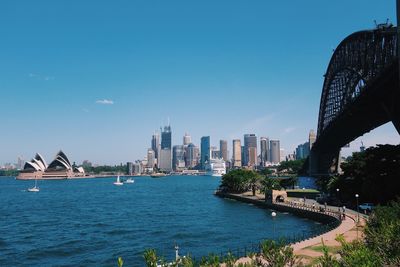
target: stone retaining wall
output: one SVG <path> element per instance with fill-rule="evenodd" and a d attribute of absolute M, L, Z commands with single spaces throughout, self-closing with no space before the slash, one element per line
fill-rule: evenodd
<path fill-rule="evenodd" d="M 338 214 L 333 212 L 321 212 L 316 209 L 313 209 L 309 207 L 297 206 L 292 205 L 285 203 L 268 203 L 264 201 L 250 197 L 243 196 L 238 194 L 223 193 L 223 192 L 218 191 L 214 194 L 220 197 L 232 199 L 247 203 L 250 203 L 264 208 L 271 209 L 282 212 L 288 212 L 293 214 L 297 216 L 307 218 L 321 223 L 326 224 L 334 222 L 338 222 L 338 226 L 340 224 L 340 220 Z"/>

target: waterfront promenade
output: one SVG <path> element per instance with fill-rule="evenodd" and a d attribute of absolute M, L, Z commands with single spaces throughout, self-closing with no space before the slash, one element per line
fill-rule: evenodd
<path fill-rule="evenodd" d="M 254 197 L 250 191 L 242 194 L 224 194 L 220 196 L 234 199 L 240 201 L 247 202 L 251 202 L 256 205 L 272 209 L 281 210 L 288 210 L 297 211 L 296 214 L 316 220 L 320 215 L 322 220 L 326 220 L 325 216 L 330 216 L 333 220 L 337 220 L 337 226 L 327 232 L 321 234 L 310 238 L 305 237 L 305 239 L 290 244 L 294 251 L 294 252 L 300 259 L 303 264 L 307 264 L 312 263 L 314 259 L 322 255 L 321 249 L 322 241 L 327 246 L 336 250 L 340 247 L 340 243 L 336 240 L 337 236 L 342 235 L 347 242 L 360 238 L 362 238 L 362 228 L 365 224 L 365 219 L 366 217 L 351 210 L 347 210 L 345 214 L 345 219 L 341 218 L 341 214 L 339 211 L 338 207 L 321 205 L 313 200 L 307 200 L 299 205 L 298 199 L 290 198 L 286 199 L 285 202 L 275 202 L 271 204 L 266 204 L 264 194 L 257 194 Z M 243 263 L 250 262 L 250 258 L 244 257 L 238 260 L 237 263 Z M 359 222 L 357 225 L 357 220 L 359 217 Z"/>

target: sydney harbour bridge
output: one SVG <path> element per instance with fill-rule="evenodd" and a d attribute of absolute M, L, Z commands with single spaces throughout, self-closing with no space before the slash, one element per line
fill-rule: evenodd
<path fill-rule="evenodd" d="M 388 122 L 392 122 L 400 135 L 400 120 L 399 53 L 399 36 L 398 27 L 394 27 L 389 23 L 377 25 L 376 29 L 355 32 L 344 39 L 335 50 L 327 68 L 321 94 L 317 138 L 312 148 L 308 161 L 309 175 L 314 176 L 325 175 L 337 172 L 339 163 L 340 149 L 358 137 Z"/>

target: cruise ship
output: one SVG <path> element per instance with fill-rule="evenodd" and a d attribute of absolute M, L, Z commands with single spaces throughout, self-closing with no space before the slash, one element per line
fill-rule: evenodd
<path fill-rule="evenodd" d="M 206 175 L 220 177 L 225 174 L 226 174 L 226 170 L 225 161 L 222 159 L 211 159 L 206 165 L 205 169 L 206 171 Z"/>

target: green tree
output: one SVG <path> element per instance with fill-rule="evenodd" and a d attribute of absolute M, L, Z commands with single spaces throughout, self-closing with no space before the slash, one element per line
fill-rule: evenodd
<path fill-rule="evenodd" d="M 266 178 L 261 181 L 261 187 L 263 192 L 265 193 L 271 190 L 280 190 L 281 188 L 279 181 L 277 178 L 266 177 Z"/>
<path fill-rule="evenodd" d="M 259 189 L 260 189 L 261 186 L 262 176 L 255 172 L 251 172 L 251 173 L 248 178 L 247 183 L 248 183 L 248 187 L 251 188 L 253 196 L 257 195 L 256 194 L 256 190 Z"/>
<path fill-rule="evenodd" d="M 149 267 L 157 267 L 157 265 L 158 257 L 155 249 L 146 249 L 143 255 L 145 262 L 146 266 Z"/>
<path fill-rule="evenodd" d="M 234 267 L 235 265 L 236 259 L 232 253 L 231 252 L 227 252 L 229 253 L 224 257 L 223 262 L 224 262 L 226 267 Z"/>
<path fill-rule="evenodd" d="M 180 258 L 175 266 L 190 267 L 195 267 L 196 265 L 194 261 L 190 255 L 188 255 Z"/>
<path fill-rule="evenodd" d="M 210 254 L 206 257 L 203 257 L 199 265 L 201 267 L 220 267 L 220 260 L 219 256 L 218 256 L 214 254 Z"/>
<path fill-rule="evenodd" d="M 298 181 L 298 177 L 296 176 L 291 176 L 293 177 L 283 178 L 277 178 L 281 187 L 286 188 L 294 188 Z"/>
<path fill-rule="evenodd" d="M 378 206 L 371 215 L 368 220 L 364 230 L 366 243 L 368 248 L 373 251 L 376 251 L 387 265 L 400 265 L 400 198 L 399 200 L 390 202 L 388 206 Z"/>
<path fill-rule="evenodd" d="M 371 267 L 380 267 L 384 265 L 381 258 L 375 251 L 370 249 L 361 241 L 356 240 L 350 243 L 346 242 L 343 237 L 344 236 L 339 236 L 337 239 L 341 244 L 342 247 L 339 252 L 340 256 L 340 266 L 346 267 L 348 266 Z"/>
<path fill-rule="evenodd" d="M 329 252 L 327 246 L 325 246 L 323 239 L 324 238 L 321 238 L 322 244 L 322 248 L 323 256 L 317 258 L 317 267 L 338 267 L 340 266 L 339 262 L 336 258 L 329 254 Z"/>
<path fill-rule="evenodd" d="M 272 240 L 266 240 L 261 243 L 261 254 L 264 260 L 265 259 L 267 263 L 262 266 L 275 267 L 287 267 L 296 266 L 298 259 L 296 255 L 294 255 L 292 247 L 284 245 L 284 242 L 276 242 Z"/>
<path fill-rule="evenodd" d="M 269 168 L 265 168 L 263 169 L 258 171 L 260 175 L 266 176 L 267 177 L 273 174 L 273 171 Z"/>
<path fill-rule="evenodd" d="M 340 196 L 341 200 L 355 204 L 355 193 L 359 194 L 359 202 L 373 202 L 383 204 L 395 199 L 398 195 L 400 191 L 400 145 L 379 145 L 376 147 L 371 147 L 362 152 L 353 153 L 353 156 L 348 161 L 341 164 L 343 174 L 336 178 L 330 179 L 330 184 L 331 192 L 337 188 L 340 188 Z"/>
<path fill-rule="evenodd" d="M 300 175 L 300 172 L 305 162 L 305 159 L 298 159 L 300 160 L 285 161 L 281 162 L 279 166 L 278 167 L 278 172 L 283 172 L 288 174 L 299 175 Z"/>
<path fill-rule="evenodd" d="M 249 189 L 250 180 L 256 175 L 256 173 L 250 170 L 240 169 L 236 169 L 238 170 L 232 170 L 226 174 L 222 176 L 221 182 L 220 189 L 223 190 L 233 193 L 242 193 L 248 191 Z"/>

